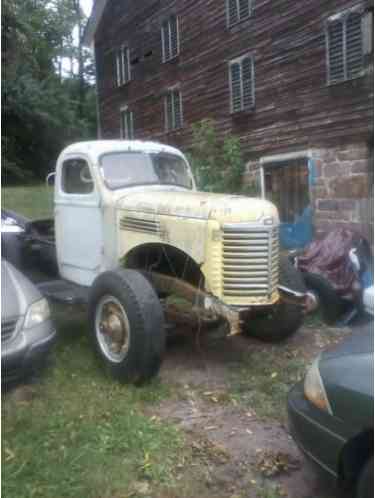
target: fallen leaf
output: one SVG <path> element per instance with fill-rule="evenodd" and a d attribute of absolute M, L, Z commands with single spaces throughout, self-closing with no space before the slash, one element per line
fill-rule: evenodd
<path fill-rule="evenodd" d="M 9 461 L 15 458 L 15 454 L 14 453 L 11 449 L 6 447 L 5 450 L 6 455 L 7 455 L 5 459 L 5 461 Z"/>
<path fill-rule="evenodd" d="M 149 483 L 143 481 L 141 482 L 135 482 L 133 485 L 134 491 L 139 494 L 141 495 L 145 495 L 149 494 L 150 490 L 150 486 Z"/>

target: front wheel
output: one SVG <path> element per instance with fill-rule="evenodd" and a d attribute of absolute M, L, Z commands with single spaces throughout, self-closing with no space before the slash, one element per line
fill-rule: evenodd
<path fill-rule="evenodd" d="M 278 301 L 270 310 L 255 316 L 251 316 L 243 323 L 243 330 L 245 334 L 259 339 L 266 342 L 278 342 L 284 340 L 295 333 L 301 325 L 303 320 L 303 311 L 300 306 L 282 301 Z M 281 256 L 279 266 L 279 278 L 280 284 L 293 290 L 302 293 L 306 292 L 306 288 L 302 277 L 300 273 L 292 264 L 287 257 Z"/>
<path fill-rule="evenodd" d="M 149 282 L 137 271 L 120 269 L 116 271 L 105 272 L 94 281 L 90 294 L 89 303 L 89 321 L 91 337 L 95 350 L 113 377 L 122 382 L 142 383 L 158 373 L 165 348 L 165 328 L 163 311 L 158 297 Z"/>
<path fill-rule="evenodd" d="M 374 458 L 371 458 L 367 463 L 363 469 L 359 479 L 358 484 L 356 495 L 356 498 L 374 498 Z"/>

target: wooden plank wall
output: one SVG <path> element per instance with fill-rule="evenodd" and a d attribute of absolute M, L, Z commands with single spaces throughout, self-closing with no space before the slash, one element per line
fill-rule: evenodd
<path fill-rule="evenodd" d="M 191 124 L 205 118 L 213 118 L 220 134 L 233 133 L 240 136 L 244 152 L 248 158 L 255 158 L 261 155 L 366 140 L 372 132 L 373 113 L 372 74 L 330 87 L 326 83 L 325 20 L 330 16 L 358 3 L 352 0 L 253 0 L 253 15 L 229 29 L 226 25 L 226 0 L 109 0 L 95 39 L 101 125 L 103 137 L 119 137 L 119 108 L 127 103 L 134 113 L 135 134 L 137 138 L 149 138 L 171 143 L 186 149 L 191 138 Z M 255 61 L 256 106 L 252 112 L 230 115 L 228 64 L 229 60 L 248 52 L 254 55 Z M 184 129 L 166 134 L 164 130 L 163 107 L 163 95 L 167 88 L 179 83 L 183 98 Z M 162 20 L 172 13 L 177 14 L 180 22 L 180 55 L 171 62 L 161 64 L 160 28 Z M 123 43 L 130 44 L 133 80 L 120 88 L 115 88 L 114 61 L 113 49 Z"/>

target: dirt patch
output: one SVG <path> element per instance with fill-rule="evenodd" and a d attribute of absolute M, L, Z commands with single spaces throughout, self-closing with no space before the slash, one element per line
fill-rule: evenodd
<path fill-rule="evenodd" d="M 272 372 L 276 358 L 287 362 L 296 358 L 308 364 L 320 350 L 338 342 L 349 333 L 349 329 L 335 329 L 313 325 L 302 328 L 295 336 L 285 343 L 271 346 L 240 336 L 228 338 L 212 337 L 202 338 L 198 348 L 195 340 L 185 340 L 170 347 L 161 372 L 162 382 L 175 386 L 176 397 L 163 401 L 153 414 L 159 417 L 171 419 L 184 430 L 199 461 L 205 461 L 207 496 L 224 497 L 275 498 L 285 496 L 292 498 L 331 498 L 335 496 L 332 489 L 327 489 L 326 483 L 319 481 L 298 450 L 289 433 L 285 424 L 273 419 L 258 416 L 257 411 L 233 395 L 232 371 L 244 363 L 251 372 L 252 363 L 246 364 L 246 355 L 263 354 L 268 351 L 270 362 L 269 369 L 271 377 L 278 375 Z M 256 364 L 252 376 L 257 377 Z"/>

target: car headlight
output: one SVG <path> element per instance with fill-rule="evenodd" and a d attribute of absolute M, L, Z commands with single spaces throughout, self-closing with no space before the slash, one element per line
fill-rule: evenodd
<path fill-rule="evenodd" d="M 319 356 L 314 362 L 308 371 L 305 378 L 304 385 L 304 393 L 307 399 L 313 404 L 320 409 L 332 415 L 332 410 L 327 397 L 323 382 L 320 375 L 319 366 Z"/>
<path fill-rule="evenodd" d="M 43 322 L 50 317 L 50 311 L 49 306 L 47 300 L 43 298 L 42 300 L 37 301 L 30 305 L 27 311 L 24 324 L 24 328 L 30 328 Z"/>

